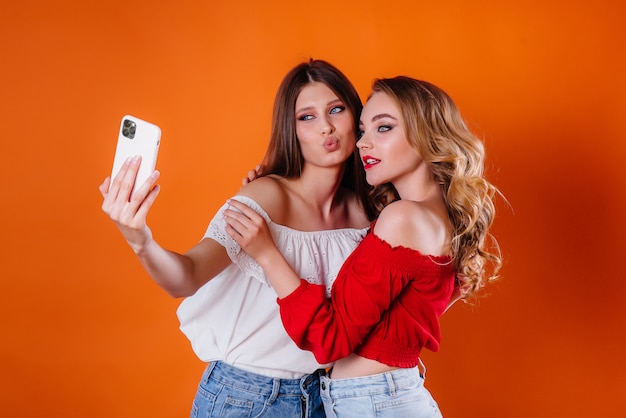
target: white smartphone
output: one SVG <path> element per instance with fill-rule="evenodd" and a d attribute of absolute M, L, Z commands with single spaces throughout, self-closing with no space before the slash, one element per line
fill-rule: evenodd
<path fill-rule="evenodd" d="M 161 130 L 157 125 L 151 123 L 130 115 L 125 115 L 122 119 L 119 131 L 111 178 L 111 183 L 126 160 L 139 154 L 142 158 L 140 166 L 131 194 L 135 189 L 143 184 L 155 169 L 158 152 L 160 144 Z"/>

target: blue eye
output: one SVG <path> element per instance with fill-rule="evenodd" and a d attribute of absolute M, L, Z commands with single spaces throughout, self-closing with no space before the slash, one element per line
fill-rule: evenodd
<path fill-rule="evenodd" d="M 364 131 L 360 130 L 357 133 L 356 137 L 357 139 L 358 140 L 362 138 L 364 134 Z"/>
<path fill-rule="evenodd" d="M 305 115 L 299 116 L 297 119 L 301 121 L 307 121 L 313 119 L 313 115 L 307 114 Z"/>
<path fill-rule="evenodd" d="M 387 125 L 382 125 L 378 127 L 377 131 L 380 132 L 386 132 L 391 130 L 392 128 L 391 126 Z"/>
<path fill-rule="evenodd" d="M 332 108 L 331 108 L 329 112 L 331 114 L 336 114 L 342 112 L 346 109 L 345 106 L 336 106 Z"/>

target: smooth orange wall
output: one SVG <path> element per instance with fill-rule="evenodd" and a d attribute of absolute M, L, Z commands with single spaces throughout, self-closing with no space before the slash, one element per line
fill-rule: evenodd
<path fill-rule="evenodd" d="M 500 280 L 476 306 L 458 305 L 443 318 L 444 338 L 441 351 L 423 355 L 428 368 L 427 384 L 447 417 L 556 417 L 621 416 L 626 410 L 625 334 L 626 288 L 622 264 L 624 250 L 626 107 L 624 7 L 620 1 L 448 2 L 385 1 L 160 2 L 136 0 L 91 2 L 63 1 L 3 2 L 0 12 L 1 215 L 0 396 L 1 417 L 186 417 L 203 367 L 178 329 L 174 301 L 149 280 L 111 222 L 100 210 L 98 186 L 110 170 L 119 120 L 127 112 L 160 124 L 163 134 L 159 163 L 162 191 L 148 219 L 156 238 L 166 247 L 183 252 L 200 239 L 214 211 L 239 188 L 240 178 L 261 159 L 268 137 L 273 94 L 286 70 L 308 57 L 327 59 L 343 70 L 366 98 L 372 78 L 404 74 L 432 81 L 448 91 L 487 144 L 489 174 L 511 203 L 509 208 L 501 200 L 494 230 L 507 260 Z"/>

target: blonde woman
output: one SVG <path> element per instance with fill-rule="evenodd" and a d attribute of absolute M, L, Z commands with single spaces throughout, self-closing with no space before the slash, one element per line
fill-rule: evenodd
<path fill-rule="evenodd" d="M 452 99 L 441 89 L 427 82 L 401 76 L 374 81 L 372 93 L 361 114 L 358 147 L 368 183 L 374 187 L 372 198 L 382 210 L 365 238 L 344 264 L 328 299 L 322 287 L 301 279 L 273 246 L 263 219 L 239 202 L 231 202 L 234 209 L 226 211 L 229 234 L 263 267 L 277 294 L 283 323 L 288 333 L 300 347 L 312 351 L 320 362 L 335 361 L 331 374 L 321 377 L 321 393 L 327 417 L 441 417 L 441 411 L 424 385 L 424 379 L 419 366 L 421 349 L 438 350 L 441 337 L 439 319 L 456 291 L 465 299 L 496 277 L 501 262 L 497 245 L 488 238 L 495 213 L 493 199 L 498 190 L 483 177 L 484 148 L 482 143 L 467 127 Z"/>

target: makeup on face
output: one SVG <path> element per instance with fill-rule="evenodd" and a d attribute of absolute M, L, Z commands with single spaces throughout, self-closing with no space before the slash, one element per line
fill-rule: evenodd
<path fill-rule="evenodd" d="M 386 94 L 381 92 L 375 92 L 364 106 L 359 125 L 359 139 L 357 144 L 368 183 L 372 185 L 377 185 L 389 182 L 394 182 L 415 171 L 421 160 L 408 142 L 405 134 L 404 123 L 401 112 L 396 102 Z"/>
<path fill-rule="evenodd" d="M 353 152 L 356 141 L 352 115 L 342 100 L 324 83 L 314 82 L 306 85 L 301 91 L 296 101 L 295 115 L 296 119 L 296 131 L 302 152 L 306 160 L 322 158 L 319 163 L 324 165 L 329 164 L 343 163 Z M 329 154 L 333 155 L 332 160 L 327 160 Z"/>

